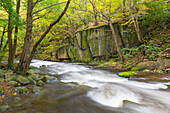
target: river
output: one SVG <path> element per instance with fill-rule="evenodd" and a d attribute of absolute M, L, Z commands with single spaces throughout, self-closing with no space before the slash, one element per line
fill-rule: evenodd
<path fill-rule="evenodd" d="M 7 112 L 15 113 L 19 113 L 21 110 L 21 113 L 170 113 L 170 91 L 168 87 L 170 84 L 169 82 L 157 82 L 152 81 L 142 82 L 129 80 L 125 78 L 118 77 L 115 73 L 103 70 L 94 69 L 84 65 L 80 63 L 62 63 L 46 61 L 36 60 L 32 60 L 31 66 L 37 67 L 35 70 L 36 73 L 43 74 L 47 74 L 55 76 L 59 79 L 59 82 L 55 82 L 51 84 L 46 85 L 41 93 L 36 95 L 24 96 L 22 99 L 25 104 L 21 107 L 15 108 Z"/>

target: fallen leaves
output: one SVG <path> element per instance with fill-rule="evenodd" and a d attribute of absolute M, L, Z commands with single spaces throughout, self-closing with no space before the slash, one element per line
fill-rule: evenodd
<path fill-rule="evenodd" d="M 2 86 L 4 91 L 2 92 L 4 92 L 2 96 L 0 96 L 0 100 L 6 97 L 12 96 L 13 95 L 17 95 L 17 91 L 13 89 L 15 87 L 11 86 L 8 86 L 8 82 L 0 82 L 0 86 Z"/>

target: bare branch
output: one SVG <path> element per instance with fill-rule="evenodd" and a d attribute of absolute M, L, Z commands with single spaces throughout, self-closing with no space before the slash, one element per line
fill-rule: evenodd
<path fill-rule="evenodd" d="M 64 2 L 62 2 L 50 5 L 46 7 L 44 7 L 44 8 L 37 11 L 33 12 L 33 16 L 34 14 L 46 9 L 56 5 L 66 3 L 66 1 Z"/>
<path fill-rule="evenodd" d="M 33 3 L 33 7 L 35 7 L 37 3 L 42 1 L 44 0 L 35 0 L 37 1 Z"/>
<path fill-rule="evenodd" d="M 52 11 L 49 11 L 49 12 L 43 15 L 41 15 L 33 20 L 33 22 L 39 19 L 44 17 L 45 15 L 50 13 Z"/>
<path fill-rule="evenodd" d="M 97 9 L 93 2 L 90 0 L 90 2 L 98 13 L 105 17 L 108 21 L 109 19 L 109 17 L 103 13 L 102 13 L 99 11 Z"/>

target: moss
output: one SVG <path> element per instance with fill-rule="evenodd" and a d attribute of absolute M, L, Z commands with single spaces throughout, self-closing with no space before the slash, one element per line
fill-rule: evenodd
<path fill-rule="evenodd" d="M 133 71 L 139 71 L 139 68 L 138 67 L 134 67 L 130 70 Z"/>
<path fill-rule="evenodd" d="M 148 70 L 146 69 L 144 70 L 142 71 L 144 72 L 148 72 Z"/>
<path fill-rule="evenodd" d="M 77 30 L 75 33 L 76 33 L 88 30 L 97 29 L 101 28 L 102 27 L 108 27 L 108 24 L 104 24 L 106 25 L 102 25 L 91 27 L 84 29 Z M 114 22 L 111 24 L 117 24 L 119 22 Z"/>
<path fill-rule="evenodd" d="M 160 69 L 158 69 L 157 68 L 156 73 L 162 73 L 164 72 Z"/>
<path fill-rule="evenodd" d="M 138 74 L 135 72 L 122 72 L 117 74 L 122 77 L 130 77 L 132 75 Z"/>

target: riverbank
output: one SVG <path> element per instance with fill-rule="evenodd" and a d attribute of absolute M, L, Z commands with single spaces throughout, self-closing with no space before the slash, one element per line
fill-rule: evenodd
<path fill-rule="evenodd" d="M 126 61 L 122 63 L 118 61 L 114 60 L 104 61 L 93 61 L 86 64 L 89 65 L 93 67 L 93 68 L 107 70 L 117 73 L 120 76 L 124 77 L 129 78 L 129 80 L 148 81 L 148 80 L 153 81 L 161 81 L 170 82 L 170 59 L 165 59 L 160 61 L 160 59 L 159 59 L 155 61 L 143 61 L 139 63 L 134 65 L 132 61 Z"/>
<path fill-rule="evenodd" d="M 47 75 L 35 74 L 33 70 L 29 70 L 29 74 L 27 75 L 22 75 L 14 73 L 13 72 L 12 70 L 6 70 L 0 69 L 0 101 L 3 101 L 4 98 L 7 98 L 12 96 L 16 96 L 15 100 L 22 100 L 17 96 L 21 95 L 25 95 L 36 94 L 40 93 L 45 85 L 50 83 L 57 82 L 58 80 L 56 77 Z M 0 111 L 2 112 L 7 110 L 10 109 L 10 106 L 6 105 L 1 105 L 0 107 Z"/>

